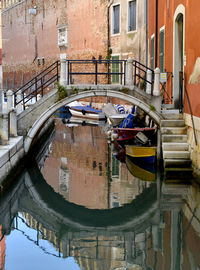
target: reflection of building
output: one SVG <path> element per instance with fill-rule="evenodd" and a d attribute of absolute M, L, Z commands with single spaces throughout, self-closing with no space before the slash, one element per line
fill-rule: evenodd
<path fill-rule="evenodd" d="M 110 208 L 115 207 L 121 206 L 127 203 L 129 203 L 138 195 L 144 190 L 144 188 L 149 186 L 149 183 L 141 181 L 141 180 L 133 176 L 128 170 L 125 163 L 121 163 L 112 152 L 110 153 L 111 159 L 111 180 L 109 193 L 110 199 Z"/>
<path fill-rule="evenodd" d="M 5 252 L 6 248 L 5 237 L 2 236 L 2 230 L 1 232 L 2 227 L 0 224 L 0 270 L 4 270 L 5 268 Z"/>
<path fill-rule="evenodd" d="M 74 203 L 87 206 L 89 208 L 107 208 L 108 204 L 107 199 L 108 182 L 107 177 L 107 143 L 105 135 L 99 127 L 82 126 L 69 128 L 64 125 L 58 119 L 56 122 L 56 132 L 55 139 L 52 145 L 52 152 L 46 160 L 45 165 L 42 170 L 44 177 L 50 185 L 52 185 L 56 191 L 62 191 L 61 193 L 65 198 Z"/>

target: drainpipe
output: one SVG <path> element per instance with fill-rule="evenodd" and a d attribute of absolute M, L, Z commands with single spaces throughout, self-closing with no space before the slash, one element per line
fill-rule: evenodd
<path fill-rule="evenodd" d="M 109 3 L 107 7 L 107 56 L 111 57 L 110 56 L 110 44 L 111 46 L 110 37 L 110 8 L 114 1 L 115 0 L 111 0 L 110 2 L 109 0 Z M 110 73 L 110 66 L 108 63 L 108 70 Z M 108 76 L 108 83 L 110 83 L 110 79 Z M 108 97 L 107 100 L 108 102 Z M 108 60 L 110 60 L 109 58 Z"/>
<path fill-rule="evenodd" d="M 109 56 L 110 41 L 110 8 L 113 3 L 114 0 L 113 0 L 111 1 L 110 1 L 108 6 L 107 9 L 107 36 L 108 34 L 107 39 L 107 53 Z"/>
<path fill-rule="evenodd" d="M 146 25 L 146 66 L 148 66 L 148 0 L 145 0 L 145 9 L 146 15 L 145 13 L 146 17 L 145 15 L 146 19 L 146 23 L 145 21 Z"/>
<path fill-rule="evenodd" d="M 156 4 L 155 9 L 155 69 L 158 65 L 158 0 L 155 0 L 155 6 Z"/>

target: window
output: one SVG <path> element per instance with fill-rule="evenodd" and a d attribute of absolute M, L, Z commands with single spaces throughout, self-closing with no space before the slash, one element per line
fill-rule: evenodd
<path fill-rule="evenodd" d="M 134 1 L 129 1 L 128 4 L 128 31 L 132 31 L 136 30 L 136 0 L 132 0 Z"/>
<path fill-rule="evenodd" d="M 117 178 L 119 177 L 119 160 L 115 159 L 117 158 L 112 155 L 112 177 Z"/>
<path fill-rule="evenodd" d="M 155 46 L 154 48 L 155 43 L 154 45 L 155 41 L 154 36 L 152 36 L 151 39 L 151 44 L 150 48 L 151 52 L 150 57 L 150 63 L 151 69 L 154 69 L 155 67 Z"/>
<path fill-rule="evenodd" d="M 165 33 L 163 28 L 161 31 L 160 29 L 160 42 L 159 55 L 159 59 L 161 73 L 162 72 L 166 71 L 164 69 L 164 45 L 165 39 L 164 41 L 165 37 Z"/>
<path fill-rule="evenodd" d="M 113 7 L 113 32 L 112 30 L 113 34 L 118 34 L 120 31 L 120 5 L 116 5 L 114 6 Z"/>
<path fill-rule="evenodd" d="M 112 73 L 119 73 L 120 71 L 119 62 L 116 62 L 112 63 Z M 119 74 L 113 74 L 112 77 L 112 83 L 119 83 Z M 116 60 L 117 61 L 119 60 L 119 56 L 112 56 L 112 60 Z"/>

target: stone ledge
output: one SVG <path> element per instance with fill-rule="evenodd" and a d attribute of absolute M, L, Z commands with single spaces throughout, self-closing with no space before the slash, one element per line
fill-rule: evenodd
<path fill-rule="evenodd" d="M 10 138 L 9 143 L 8 145 L 0 145 L 0 184 L 10 172 L 11 169 L 14 168 L 24 155 L 24 148 L 23 137 L 19 136 L 20 137 Z"/>

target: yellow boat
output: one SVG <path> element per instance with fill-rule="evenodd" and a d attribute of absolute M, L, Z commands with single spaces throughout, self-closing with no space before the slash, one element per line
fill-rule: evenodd
<path fill-rule="evenodd" d="M 134 158 L 137 158 L 137 160 L 140 160 L 144 162 L 150 163 L 154 163 L 156 159 L 156 147 L 148 147 L 132 145 L 126 145 L 125 147 L 126 151 L 126 155 L 130 156 Z"/>
<path fill-rule="evenodd" d="M 126 157 L 126 164 L 129 171 L 132 175 L 144 181 L 148 181 L 153 182 L 156 180 L 156 176 L 155 172 L 151 166 L 151 168 L 147 167 L 144 166 L 143 168 L 137 164 L 134 163 L 130 158 Z"/>

